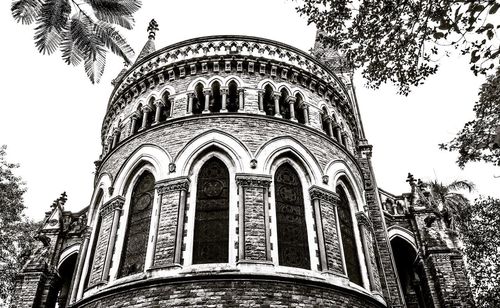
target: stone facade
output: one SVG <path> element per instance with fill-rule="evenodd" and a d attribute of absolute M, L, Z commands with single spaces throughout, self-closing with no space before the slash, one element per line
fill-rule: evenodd
<path fill-rule="evenodd" d="M 398 198 L 378 189 L 371 165 L 371 149 L 364 136 L 349 73 L 332 71 L 327 63 L 291 46 L 260 38 L 237 36 L 215 36 L 189 40 L 155 51 L 153 34 L 137 62 L 115 79 L 102 130 L 103 150 L 96 164 L 95 189 L 89 207 L 76 214 L 64 212 L 60 201 L 47 215 L 40 235 L 46 238 L 18 278 L 15 307 L 54 307 L 56 299 L 61 307 L 251 307 L 442 307 L 471 306 L 462 257 L 445 227 L 425 223 L 430 211 L 411 202 L 400 206 L 401 214 L 387 208 L 388 200 L 395 203 Z M 414 253 L 415 261 L 411 267 L 401 265 L 400 256 Z M 405 240 L 411 249 L 397 252 L 399 242 L 392 243 L 394 236 Z M 79 222 L 68 227 L 62 223 L 66 216 Z M 147 177 L 154 178 L 153 186 L 143 181 Z"/>

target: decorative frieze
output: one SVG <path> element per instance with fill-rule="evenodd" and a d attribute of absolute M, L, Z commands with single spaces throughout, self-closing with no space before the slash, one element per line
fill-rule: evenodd
<path fill-rule="evenodd" d="M 246 174 L 242 173 L 236 175 L 236 181 L 237 185 L 244 187 L 256 187 L 269 188 L 272 180 L 271 176 L 267 175 L 255 174 Z"/>
<path fill-rule="evenodd" d="M 122 196 L 116 196 L 108 201 L 101 207 L 100 214 L 102 216 L 106 216 L 108 215 L 115 210 L 121 210 L 126 199 Z"/>
<path fill-rule="evenodd" d="M 338 205 L 337 204 L 340 200 L 339 196 L 335 193 L 326 189 L 314 185 L 309 189 L 311 200 L 316 200 L 314 199 L 322 200 L 333 203 L 334 205 Z"/>
<path fill-rule="evenodd" d="M 179 177 L 177 178 L 164 180 L 156 183 L 156 188 L 159 194 L 164 194 L 168 192 L 175 191 L 186 191 L 189 189 L 190 181 L 188 177 Z"/>

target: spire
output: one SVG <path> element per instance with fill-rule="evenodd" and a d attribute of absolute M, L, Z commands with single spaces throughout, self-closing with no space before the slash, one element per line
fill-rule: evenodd
<path fill-rule="evenodd" d="M 147 27 L 148 35 L 148 40 L 142 49 L 139 55 L 136 60 L 136 62 L 137 62 L 144 58 L 148 55 L 152 53 L 156 50 L 154 42 L 156 34 L 157 33 L 155 32 L 159 30 L 158 25 L 158 23 L 153 19 L 152 19 L 149 24 L 148 29 Z"/>
<path fill-rule="evenodd" d="M 328 33 L 324 31 L 318 29 L 316 33 L 316 37 L 313 49 L 311 50 L 311 54 L 326 65 L 336 73 L 345 73 L 353 71 L 348 65 L 346 57 L 342 54 L 341 50 L 336 49 L 333 47 L 329 46 L 324 43 L 324 37 L 328 37 Z"/>

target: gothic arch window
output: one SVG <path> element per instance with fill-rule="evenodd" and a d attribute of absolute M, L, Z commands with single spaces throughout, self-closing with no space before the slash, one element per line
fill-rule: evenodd
<path fill-rule="evenodd" d="M 172 105 L 170 98 L 170 94 L 168 91 L 163 94 L 163 100 L 164 106 L 160 115 L 160 122 L 164 121 L 170 117 L 171 117 Z"/>
<path fill-rule="evenodd" d="M 144 271 L 144 267 L 148 241 L 152 211 L 154 197 L 155 177 L 149 172 L 145 170 L 139 177 L 133 188 L 130 201 L 128 219 L 120 266 L 118 272 L 118 277 L 126 276 Z"/>
<path fill-rule="evenodd" d="M 302 97 L 298 92 L 295 97 L 295 102 L 294 106 L 295 110 L 295 116 L 298 122 L 299 123 L 304 124 L 306 123 L 305 118 L 304 110 L 303 110 L 306 106 L 304 105 L 304 101 Z"/>
<path fill-rule="evenodd" d="M 301 183 L 298 174 L 290 164 L 286 163 L 278 167 L 274 175 L 277 232 L 279 264 L 283 266 L 297 267 L 299 268 L 310 269 L 310 260 L 308 244 L 307 231 L 305 219 L 304 202 Z"/>
<path fill-rule="evenodd" d="M 264 110 L 268 116 L 274 116 L 275 112 L 274 107 L 274 91 L 270 84 L 266 85 L 264 89 L 263 104 Z"/>
<path fill-rule="evenodd" d="M 93 240 L 91 244 L 90 251 L 88 266 L 88 269 L 84 279 L 84 289 L 89 288 L 90 277 L 92 270 L 94 266 L 95 255 L 96 249 L 101 232 L 102 234 L 101 225 L 101 216 L 99 212 L 101 208 L 103 201 L 103 190 L 99 189 L 94 207 L 94 216 L 97 215 L 96 219 L 96 223 L 94 227 L 94 235 Z"/>
<path fill-rule="evenodd" d="M 220 112 L 220 111 L 222 107 L 222 97 L 220 87 L 220 83 L 216 81 L 212 84 L 211 90 L 213 90 L 211 92 L 209 104 L 209 108 L 210 112 Z"/>
<path fill-rule="evenodd" d="M 288 101 L 289 94 L 287 90 L 283 88 L 280 92 L 281 92 L 280 98 L 279 99 L 279 103 L 280 113 L 283 117 L 285 119 L 290 119 L 291 117 L 290 109 L 290 105 Z"/>
<path fill-rule="evenodd" d="M 203 91 L 204 89 L 203 84 L 199 83 L 195 86 L 193 101 L 192 112 L 194 114 L 201 114 L 204 108 L 205 101 L 205 97 Z"/>
<path fill-rule="evenodd" d="M 132 133 L 137 133 L 139 130 L 141 126 L 143 116 L 142 105 L 143 104 L 139 104 L 139 105 L 137 108 L 136 115 L 135 113 L 136 119 L 134 123 L 133 121 Z"/>
<path fill-rule="evenodd" d="M 152 97 L 151 98 L 149 101 L 148 105 L 150 109 L 150 110 L 147 117 L 146 127 L 150 127 L 154 121 L 155 120 L 156 108 L 157 108 L 155 104 L 154 105 L 155 99 L 156 98 Z"/>
<path fill-rule="evenodd" d="M 78 257 L 78 253 L 76 252 L 69 256 L 62 262 L 58 268 L 58 272 L 60 279 L 57 297 L 57 307 L 66 307 L 68 300 L 70 289 L 71 284 Z M 45 306 L 48 307 L 49 305 Z"/>
<path fill-rule="evenodd" d="M 228 262 L 229 246 L 229 172 L 226 166 L 220 159 L 213 157 L 204 163 L 199 172 L 197 182 L 196 206 L 194 228 L 193 251 L 193 264 L 214 263 L 223 263 Z"/>
<path fill-rule="evenodd" d="M 237 112 L 239 108 L 238 89 L 237 83 L 233 80 L 229 82 L 228 86 L 228 90 L 227 107 L 228 112 Z"/>
<path fill-rule="evenodd" d="M 356 240 L 355 235 L 350 202 L 347 193 L 342 185 L 337 185 L 336 192 L 340 198 L 339 206 L 337 207 L 338 211 L 339 224 L 342 241 L 342 245 L 347 274 L 349 280 L 361 286 L 363 285 Z"/>

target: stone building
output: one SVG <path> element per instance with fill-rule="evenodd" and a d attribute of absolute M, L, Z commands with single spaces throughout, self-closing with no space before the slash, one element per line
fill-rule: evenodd
<path fill-rule="evenodd" d="M 365 137 L 350 73 L 342 63 L 340 55 L 325 51 L 318 43 L 311 54 L 288 45 L 267 39 L 243 36 L 212 36 L 187 40 L 156 50 L 154 40 L 157 27 L 153 20 L 150 26 L 149 39 L 133 65 L 124 69 L 115 80 L 102 127 L 102 153 L 96 163 L 95 188 L 89 205 L 76 214 L 64 210 L 65 195 L 58 199 L 47 214 L 39 233 L 40 246 L 17 278 L 14 307 L 428 307 L 473 307 L 455 231 L 444 221 L 423 187 L 410 177 L 411 194 L 395 196 L 378 188 L 371 164 L 372 149 Z"/>

